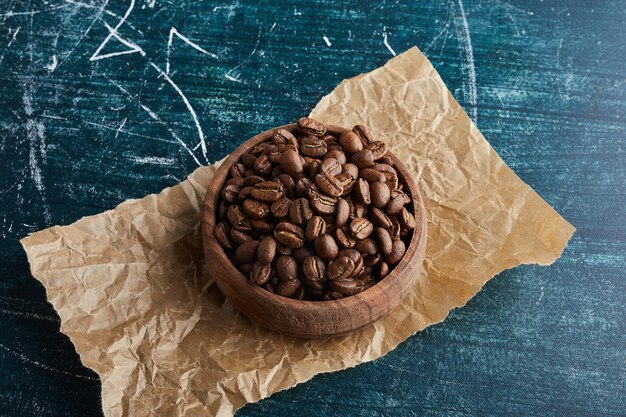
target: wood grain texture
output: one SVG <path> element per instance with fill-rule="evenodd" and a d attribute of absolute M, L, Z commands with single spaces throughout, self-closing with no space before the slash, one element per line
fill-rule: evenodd
<path fill-rule="evenodd" d="M 294 300 L 271 293 L 252 283 L 241 274 L 228 258 L 214 236 L 219 195 L 228 177 L 230 168 L 240 160 L 241 155 L 249 151 L 256 145 L 270 140 L 275 130 L 284 129 L 293 133 L 297 132 L 297 123 L 281 126 L 258 134 L 246 141 L 230 154 L 217 171 L 208 188 L 204 204 L 202 228 L 203 244 L 208 269 L 227 299 L 249 318 L 263 326 L 291 336 L 307 338 L 325 338 L 347 334 L 363 328 L 383 317 L 397 307 L 415 284 L 426 251 L 427 235 L 426 213 L 423 201 L 415 183 L 404 166 L 390 150 L 386 155 L 392 158 L 400 180 L 406 187 L 406 192 L 411 198 L 417 224 L 403 258 L 384 279 L 371 288 L 360 293 L 343 299 L 322 302 Z M 338 136 L 348 129 L 330 125 L 326 132 Z"/>
<path fill-rule="evenodd" d="M 353 369 L 326 375 L 240 410 L 238 416 L 391 416 L 532 415 L 623 416 L 626 409 L 626 345 L 625 300 L 626 222 L 624 211 L 626 188 L 626 10 L 622 1 L 536 0 L 460 0 L 420 2 L 247 1 L 137 0 L 117 33 L 142 51 L 89 61 L 110 33 L 131 7 L 131 0 L 29 1 L 0 0 L 0 367 L 0 416 L 96 416 L 100 414 L 100 385 L 95 374 L 82 367 L 39 283 L 31 277 L 17 238 L 50 225 L 65 224 L 177 183 L 200 163 L 220 159 L 254 133 L 297 119 L 344 78 L 379 67 L 395 53 L 416 45 L 428 56 L 455 96 L 494 147 L 517 174 L 578 228 L 562 258 L 549 268 L 526 266 L 502 273 L 463 308 L 452 313 L 446 321 L 412 337 L 386 357 Z M 99 56 L 136 50 L 111 37 Z M 198 125 L 184 100 L 168 79 L 175 84 L 195 111 Z M 207 145 L 206 159 L 200 146 L 199 123 Z"/>

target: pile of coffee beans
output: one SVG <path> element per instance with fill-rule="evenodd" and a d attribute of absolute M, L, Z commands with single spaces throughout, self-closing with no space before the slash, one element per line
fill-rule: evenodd
<path fill-rule="evenodd" d="M 403 257 L 416 224 L 410 197 L 387 152 L 386 144 L 375 139 L 366 126 L 358 125 L 338 136 L 328 133 L 325 125 L 311 118 L 301 118 L 295 131 L 279 129 L 274 132 L 271 140 L 257 145 L 242 155 L 239 161 L 230 168 L 229 177 L 220 193 L 218 221 L 213 233 L 230 259 L 251 282 L 279 295 L 302 300 L 332 300 L 356 294 L 374 285 L 386 276 Z"/>

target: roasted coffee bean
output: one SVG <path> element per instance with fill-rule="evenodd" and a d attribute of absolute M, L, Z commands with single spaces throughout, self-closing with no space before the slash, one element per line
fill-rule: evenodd
<path fill-rule="evenodd" d="M 339 139 L 339 142 L 342 147 L 344 151 L 350 154 L 353 154 L 363 149 L 363 144 L 360 139 L 358 135 L 353 132 L 349 131 L 344 131 L 346 132 L 342 133 Z"/>
<path fill-rule="evenodd" d="M 382 208 L 386 206 L 390 200 L 390 190 L 386 183 L 382 182 L 375 182 L 370 185 L 370 189 L 371 199 L 372 205 L 378 208 Z"/>
<path fill-rule="evenodd" d="M 270 275 L 269 282 L 272 286 L 276 287 L 279 284 L 280 280 L 280 279 L 275 269 L 273 267 Z"/>
<path fill-rule="evenodd" d="M 286 217 L 289 213 L 291 202 L 288 198 L 284 197 L 272 203 L 270 209 L 271 213 L 274 217 L 278 218 L 282 218 Z"/>
<path fill-rule="evenodd" d="M 292 198 L 295 194 L 295 183 L 294 178 L 287 174 L 281 174 L 276 177 L 276 178 L 281 184 L 283 186 L 284 192 L 286 196 Z"/>
<path fill-rule="evenodd" d="M 411 201 L 408 195 L 400 191 L 395 191 L 391 194 L 391 198 L 389 202 L 385 207 L 385 213 L 388 215 L 394 215 L 400 212 L 403 207 Z"/>
<path fill-rule="evenodd" d="M 239 271 L 245 276 L 243 277 L 249 276 L 251 272 L 253 267 L 253 263 L 246 263 L 238 266 Z"/>
<path fill-rule="evenodd" d="M 342 172 L 342 165 L 337 159 L 333 158 L 324 159 L 321 163 L 318 168 L 319 173 L 328 176 L 336 176 Z"/>
<path fill-rule="evenodd" d="M 330 260 L 334 259 L 337 255 L 338 251 L 339 250 L 335 241 L 332 236 L 328 234 L 323 235 L 319 236 L 314 240 L 314 248 L 317 255 L 323 259 Z"/>
<path fill-rule="evenodd" d="M 312 157 L 320 157 L 324 155 L 327 151 L 327 144 L 322 140 L 314 136 L 307 136 L 301 140 L 300 145 L 300 152 L 304 155 Z"/>
<path fill-rule="evenodd" d="M 231 240 L 236 244 L 239 245 L 252 239 L 252 237 L 246 233 L 245 233 L 234 228 L 231 228 L 230 233 Z"/>
<path fill-rule="evenodd" d="M 369 255 L 373 255 L 377 253 L 378 249 L 377 245 L 373 239 L 368 237 L 360 240 L 356 240 L 354 247 L 359 252 L 364 256 Z"/>
<path fill-rule="evenodd" d="M 371 134 L 367 126 L 361 124 L 353 127 L 352 131 L 356 134 L 358 135 L 364 146 L 365 146 L 369 145 L 373 140 L 374 142 L 374 138 Z"/>
<path fill-rule="evenodd" d="M 292 248 L 282 244 L 277 244 L 276 251 L 277 254 L 280 255 L 292 255 L 293 251 L 293 249 Z"/>
<path fill-rule="evenodd" d="M 393 244 L 391 253 L 385 256 L 385 260 L 388 264 L 393 266 L 397 264 L 402 258 L 406 252 L 406 248 L 405 244 L 401 239 L 393 240 Z"/>
<path fill-rule="evenodd" d="M 305 237 L 307 241 L 312 241 L 319 236 L 326 232 L 326 223 L 322 217 L 318 216 L 313 216 L 308 220 L 305 232 Z"/>
<path fill-rule="evenodd" d="M 321 138 L 327 145 L 328 146 L 333 145 L 338 143 L 338 138 L 333 135 L 329 134 L 327 134 L 321 137 Z"/>
<path fill-rule="evenodd" d="M 268 157 L 270 161 L 274 164 L 279 164 L 280 162 L 280 158 L 282 153 L 276 145 L 273 145 L 267 149 L 269 149 Z M 276 171 L 272 171 L 273 174 Z M 275 167 L 274 170 L 276 169 Z"/>
<path fill-rule="evenodd" d="M 230 204 L 226 201 L 222 200 L 219 205 L 218 210 L 218 218 L 222 220 L 228 219 L 227 218 L 227 212 L 229 205 Z"/>
<path fill-rule="evenodd" d="M 353 272 L 355 268 L 354 262 L 350 258 L 343 256 L 345 257 L 339 257 L 329 263 L 328 267 L 326 269 L 326 273 L 325 275 L 328 280 L 343 279 L 350 277 Z"/>
<path fill-rule="evenodd" d="M 337 300 L 342 298 L 344 297 L 341 293 L 333 291 L 331 291 L 323 293 L 322 300 L 327 301 Z"/>
<path fill-rule="evenodd" d="M 235 258 L 237 262 L 241 264 L 246 263 L 251 263 L 255 261 L 256 257 L 256 253 L 259 245 L 259 241 L 255 240 L 250 240 L 245 242 L 238 247 L 235 254 Z"/>
<path fill-rule="evenodd" d="M 274 259 L 276 253 L 277 243 L 275 239 L 271 237 L 264 237 L 260 242 L 257 251 L 257 260 L 263 264 L 270 264 Z"/>
<path fill-rule="evenodd" d="M 254 169 L 254 165 L 256 161 L 256 157 L 250 153 L 245 153 L 241 156 L 240 160 L 243 165 L 248 169 Z"/>
<path fill-rule="evenodd" d="M 337 228 L 335 231 L 336 242 L 344 248 L 351 248 L 355 246 L 356 240 L 354 237 L 350 236 L 347 232 L 340 228 Z"/>
<path fill-rule="evenodd" d="M 244 178 L 243 185 L 245 187 L 252 186 L 260 182 L 264 181 L 264 178 L 260 176 L 253 174 L 254 175 L 247 176 Z"/>
<path fill-rule="evenodd" d="M 375 207 L 371 209 L 370 215 L 371 221 L 376 225 L 384 228 L 390 231 L 392 227 L 392 223 L 390 219 L 383 211 Z"/>
<path fill-rule="evenodd" d="M 354 193 L 355 199 L 360 203 L 367 205 L 371 203 L 370 188 L 368 183 L 363 178 L 359 178 L 356 183 Z"/>
<path fill-rule="evenodd" d="M 250 224 L 253 230 L 261 234 L 270 233 L 271 233 L 274 228 L 274 223 L 270 222 L 265 219 L 250 219 Z"/>
<path fill-rule="evenodd" d="M 351 163 L 355 164 L 359 169 L 370 168 L 374 166 L 374 156 L 371 150 L 367 149 L 364 149 L 352 155 L 351 159 Z"/>
<path fill-rule="evenodd" d="M 337 203 L 336 208 L 335 217 L 335 221 L 334 223 L 336 227 L 340 227 L 346 224 L 349 218 L 350 211 L 350 207 L 348 201 L 340 198 Z"/>
<path fill-rule="evenodd" d="M 250 231 L 251 227 L 247 216 L 240 206 L 236 205 L 231 205 L 228 209 L 227 216 L 232 226 L 236 229 L 242 231 Z"/>
<path fill-rule="evenodd" d="M 337 202 L 337 198 L 324 195 L 325 194 L 315 193 L 316 194 L 311 193 L 310 204 L 314 211 L 321 214 L 331 214 L 335 212 Z"/>
<path fill-rule="evenodd" d="M 309 198 L 314 193 L 319 193 L 319 188 L 309 179 L 305 177 L 299 178 L 296 182 L 296 190 L 297 194 L 303 197 Z"/>
<path fill-rule="evenodd" d="M 244 200 L 250 197 L 251 195 L 252 186 L 245 186 L 239 191 L 238 198 L 240 200 Z"/>
<path fill-rule="evenodd" d="M 367 147 L 372 153 L 375 161 L 376 161 L 385 156 L 387 152 L 387 146 L 384 142 L 380 141 L 372 141 Z"/>
<path fill-rule="evenodd" d="M 298 120 L 298 125 L 301 131 L 307 134 L 316 136 L 320 137 L 325 135 L 326 130 L 326 126 L 316 120 L 311 118 L 303 117 Z"/>
<path fill-rule="evenodd" d="M 360 217 L 364 217 L 365 213 L 365 207 L 360 203 L 354 201 L 350 198 L 349 198 L 345 200 L 347 200 L 349 204 L 350 212 L 349 217 L 350 221 Z"/>
<path fill-rule="evenodd" d="M 276 227 L 274 231 L 274 238 L 279 242 L 283 244 L 292 248 L 297 248 L 303 246 L 304 242 L 304 234 L 303 230 L 299 227 L 293 224 L 285 222 L 280 222 Z"/>
<path fill-rule="evenodd" d="M 378 272 L 378 276 L 379 280 L 382 279 L 388 275 L 390 271 L 389 265 L 385 262 L 380 262 Z"/>
<path fill-rule="evenodd" d="M 370 255 L 364 258 L 364 266 L 368 267 L 372 267 L 379 263 L 380 262 L 382 258 L 380 253 L 375 253 L 377 254 Z"/>
<path fill-rule="evenodd" d="M 225 222 L 221 222 L 216 225 L 214 229 L 214 235 L 216 239 L 224 249 L 233 249 L 233 246 L 230 240 L 229 235 L 229 225 Z"/>
<path fill-rule="evenodd" d="M 303 172 L 303 166 L 301 161 L 300 156 L 296 150 L 292 148 L 288 148 L 280 154 L 280 165 L 284 172 L 290 175 L 295 175 L 299 174 Z"/>
<path fill-rule="evenodd" d="M 227 186 L 231 185 L 236 186 L 240 188 L 243 186 L 244 179 L 241 177 L 232 177 L 226 181 L 225 185 Z"/>
<path fill-rule="evenodd" d="M 359 177 L 362 178 L 371 184 L 375 182 L 386 182 L 386 177 L 383 173 L 372 168 L 364 168 L 366 169 L 362 169 L 359 173 Z"/>
<path fill-rule="evenodd" d="M 226 185 L 222 190 L 221 195 L 223 199 L 227 202 L 231 204 L 235 204 L 238 200 L 238 195 L 241 189 L 241 187 L 234 185 Z"/>
<path fill-rule="evenodd" d="M 270 206 L 266 203 L 260 202 L 256 200 L 252 199 L 246 199 L 243 203 L 243 208 L 246 213 L 250 218 L 255 219 L 263 219 L 267 217 L 270 213 Z"/>
<path fill-rule="evenodd" d="M 347 160 L 345 153 L 342 150 L 338 149 L 330 149 L 330 146 L 328 152 L 324 155 L 324 160 L 330 159 L 334 159 L 341 165 L 346 164 Z"/>
<path fill-rule="evenodd" d="M 415 217 L 405 208 L 407 207 L 403 207 L 400 211 L 397 217 L 400 224 L 404 229 L 408 229 L 410 230 L 415 228 L 416 226 L 416 222 Z"/>
<path fill-rule="evenodd" d="M 387 229 L 381 227 L 377 227 L 374 232 L 376 239 L 378 243 L 378 247 L 383 255 L 387 255 L 391 253 L 392 247 L 393 242 L 390 234 Z"/>
<path fill-rule="evenodd" d="M 230 168 L 229 173 L 231 177 L 238 177 L 242 178 L 243 177 L 246 170 L 246 167 L 241 163 L 236 163 Z"/>
<path fill-rule="evenodd" d="M 357 294 L 363 290 L 363 284 L 359 281 L 355 280 L 351 278 L 345 279 L 340 279 L 329 281 L 329 287 L 334 291 L 338 292 L 344 296 L 348 296 Z"/>
<path fill-rule="evenodd" d="M 300 285 L 300 286 L 296 291 L 291 297 L 292 298 L 298 300 L 303 300 L 305 297 L 305 289 L 303 285 Z"/>
<path fill-rule="evenodd" d="M 257 200 L 265 202 L 274 202 L 280 198 L 284 196 L 284 191 L 283 187 L 279 182 L 273 181 L 265 181 L 256 184 L 251 191 L 251 196 Z"/>
<path fill-rule="evenodd" d="M 345 173 L 349 175 L 356 180 L 359 176 L 359 168 L 355 165 L 351 163 L 347 163 L 343 165 L 342 170 L 342 174 Z"/>
<path fill-rule="evenodd" d="M 392 226 L 390 231 L 390 235 L 391 233 L 393 239 L 399 239 L 401 234 L 401 226 L 396 216 L 392 216 L 391 219 Z"/>
<path fill-rule="evenodd" d="M 284 171 L 281 166 L 275 166 L 270 175 L 271 178 L 275 178 L 279 175 L 285 174 L 284 173 Z"/>
<path fill-rule="evenodd" d="M 333 197 L 337 197 L 341 195 L 343 191 L 343 186 L 341 182 L 336 177 L 325 174 L 317 174 L 315 177 L 315 182 L 320 189 L 322 191 L 326 194 Z"/>
<path fill-rule="evenodd" d="M 274 145 L 288 144 L 292 145 L 295 149 L 298 146 L 298 142 L 295 136 L 290 132 L 284 129 L 279 129 L 274 132 L 272 138 Z"/>
<path fill-rule="evenodd" d="M 301 265 L 305 258 L 315 255 L 313 249 L 309 246 L 303 246 L 301 247 L 293 250 L 292 255 L 291 255 L 297 262 L 297 263 Z"/>
<path fill-rule="evenodd" d="M 363 258 L 359 252 L 353 249 L 343 249 L 338 253 L 338 257 L 345 256 L 352 260 L 355 266 L 354 270 L 351 274 L 351 276 L 357 275 L 363 272 L 364 268 L 364 263 Z"/>
<path fill-rule="evenodd" d="M 275 287 L 270 283 L 272 282 L 268 282 L 261 287 L 271 293 L 275 293 Z"/>
<path fill-rule="evenodd" d="M 325 263 L 319 257 L 315 256 L 311 256 L 304 259 L 303 264 L 303 274 L 307 281 L 314 281 L 318 282 L 324 280 L 326 268 Z M 321 289 L 320 287 L 315 289 Z"/>
<path fill-rule="evenodd" d="M 276 294 L 286 297 L 292 297 L 301 286 L 300 280 L 291 280 L 289 281 L 282 281 L 277 285 L 276 290 Z"/>
<path fill-rule="evenodd" d="M 307 161 L 307 162 L 304 166 L 304 173 L 310 180 L 310 178 L 314 178 L 318 171 L 319 166 L 321 162 L 319 159 L 315 159 L 307 157 L 311 161 Z"/>
<path fill-rule="evenodd" d="M 298 266 L 296 261 L 293 257 L 289 256 L 280 256 L 277 260 L 275 264 L 275 269 L 281 281 L 290 281 L 298 279 Z"/>
<path fill-rule="evenodd" d="M 343 172 L 334 177 L 342 184 L 342 190 L 341 196 L 346 196 L 350 194 L 354 188 L 356 181 L 349 173 Z"/>
<path fill-rule="evenodd" d="M 264 153 L 265 151 L 271 144 L 270 142 L 264 142 L 254 146 L 250 151 L 249 153 L 256 157 L 257 157 Z"/>
<path fill-rule="evenodd" d="M 309 201 L 304 198 L 298 198 L 298 199 L 291 201 L 289 212 L 290 217 L 291 221 L 297 224 L 302 224 L 307 222 L 313 215 L 312 209 L 310 208 Z"/>
<path fill-rule="evenodd" d="M 352 220 L 349 225 L 348 228 L 352 236 L 359 240 L 367 238 L 373 231 L 374 227 L 372 223 L 367 219 L 362 217 Z"/>
<path fill-rule="evenodd" d="M 259 156 L 255 162 L 254 167 L 255 171 L 261 175 L 267 175 L 272 171 L 273 167 L 273 165 L 269 158 L 269 156 L 265 154 Z"/>
<path fill-rule="evenodd" d="M 272 268 L 270 264 L 264 264 L 258 261 L 254 263 L 254 264 L 250 273 L 250 281 L 260 286 L 268 282 Z"/>

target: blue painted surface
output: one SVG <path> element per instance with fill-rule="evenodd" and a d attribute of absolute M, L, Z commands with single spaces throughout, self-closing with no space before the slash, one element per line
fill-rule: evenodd
<path fill-rule="evenodd" d="M 515 172 L 579 229 L 561 259 L 550 268 L 526 266 L 499 274 L 470 303 L 443 322 L 413 337 L 383 359 L 346 371 L 323 376 L 240 410 L 238 416 L 314 416 L 479 415 L 626 416 L 625 220 L 626 8 L 623 1 L 457 1 L 421 3 L 388 2 L 276 1 L 254 2 L 138 1 L 118 31 L 126 45 L 113 38 L 100 50 L 100 56 L 133 49 L 138 52 L 89 61 L 109 33 L 103 23 L 115 27 L 128 10 L 130 1 L 0 1 L 0 383 L 0 416 L 101 416 L 98 376 L 82 366 L 69 340 L 59 332 L 59 318 L 46 300 L 42 286 L 31 277 L 18 238 L 53 224 L 66 224 L 179 182 L 200 163 L 221 158 L 252 134 L 305 115 L 318 100 L 344 78 L 376 68 L 396 53 L 417 45 L 429 57 L 454 94 L 491 143 Z M 199 143 L 199 130 L 177 87 L 194 110 L 207 144 L 206 159 L 200 148 L 187 152 Z"/>

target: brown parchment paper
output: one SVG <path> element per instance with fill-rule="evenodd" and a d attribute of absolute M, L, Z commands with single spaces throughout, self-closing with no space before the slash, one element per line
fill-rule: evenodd
<path fill-rule="evenodd" d="M 340 370 L 381 357 L 417 331 L 443 320 L 451 309 L 462 306 L 496 273 L 523 263 L 549 264 L 559 257 L 574 229 L 506 166 L 456 102 L 431 64 L 416 47 L 390 60 L 384 67 L 345 81 L 321 101 L 310 115 L 328 123 L 347 126 L 365 122 L 413 171 L 424 198 L 428 215 L 428 251 L 419 281 L 400 307 L 367 329 L 347 337 L 323 341 L 297 340 L 267 331 L 251 323 L 225 302 L 205 269 L 201 247 L 200 214 L 206 188 L 216 169 L 215 165 L 197 169 L 182 183 L 146 198 L 124 202 L 115 209 L 80 220 L 69 226 L 47 228 L 22 240 L 34 276 L 45 286 L 48 298 L 61 318 L 61 331 L 70 337 L 83 363 L 101 376 L 103 409 L 106 416 L 231 416 L 236 409 L 307 380 L 318 373 Z"/>

